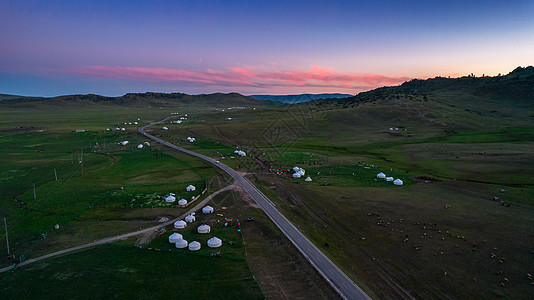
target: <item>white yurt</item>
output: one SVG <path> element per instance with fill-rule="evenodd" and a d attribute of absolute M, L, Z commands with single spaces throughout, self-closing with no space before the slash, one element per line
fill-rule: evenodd
<path fill-rule="evenodd" d="M 311 182 L 312 180 L 310 176 L 309 176 L 304 180 L 307 182 Z"/>
<path fill-rule="evenodd" d="M 397 179 L 393 181 L 394 185 L 400 185 L 398 186 L 403 185 L 403 181 L 399 179 Z"/>
<path fill-rule="evenodd" d="M 129 142 L 130 141 L 122 141 L 120 144 L 123 146 L 127 145 Z"/>
<path fill-rule="evenodd" d="M 194 251 L 200 250 L 201 246 L 201 245 L 198 241 L 194 241 L 190 243 L 188 247 L 189 247 L 189 250 Z"/>
<path fill-rule="evenodd" d="M 166 202 L 171 203 L 176 201 L 176 198 L 174 196 L 170 195 L 166 197 L 165 200 Z"/>
<path fill-rule="evenodd" d="M 394 180 L 394 178 L 392 177 L 385 177 L 385 181 L 386 181 L 390 182 Z"/>
<path fill-rule="evenodd" d="M 161 128 L 164 130 L 168 130 L 168 128 L 166 127 Z"/>
<path fill-rule="evenodd" d="M 211 229 L 209 225 L 203 224 L 199 226 L 197 230 L 199 234 L 200 233 L 202 234 L 209 233 Z"/>
<path fill-rule="evenodd" d="M 222 240 L 216 237 L 213 237 L 207 241 L 208 248 L 209 247 L 214 248 L 222 246 Z"/>
<path fill-rule="evenodd" d="M 125 131 L 125 128 L 121 128 L 121 131 Z"/>
<path fill-rule="evenodd" d="M 137 147 L 138 149 L 142 149 L 144 147 L 143 144 L 139 144 Z"/>
<path fill-rule="evenodd" d="M 178 242 L 178 241 L 183 239 L 183 236 L 181 234 L 177 233 L 173 233 L 173 234 L 169 236 L 169 241 L 170 243 L 174 243 Z"/>
<path fill-rule="evenodd" d="M 386 176 L 383 172 L 379 172 L 381 173 L 378 173 L 376 177 L 380 179 L 382 179 L 386 178 Z"/>
<path fill-rule="evenodd" d="M 134 122 L 135 125 L 139 124 L 137 123 L 139 122 Z"/>
<path fill-rule="evenodd" d="M 186 227 L 187 225 L 188 224 L 184 221 L 183 220 L 179 220 L 174 223 L 174 228 L 178 229 L 182 229 Z"/>
<path fill-rule="evenodd" d="M 190 185 L 186 187 L 186 191 L 195 191 L 196 189 L 196 187 L 192 185 Z"/>
<path fill-rule="evenodd" d="M 300 178 L 301 176 L 301 174 L 297 172 L 298 173 L 294 173 L 293 176 L 292 174 L 293 178 Z"/>
<path fill-rule="evenodd" d="M 150 146 L 150 144 L 151 143 L 147 142 L 142 143 L 147 146 Z"/>
<path fill-rule="evenodd" d="M 176 248 L 183 249 L 181 248 L 185 248 L 189 245 L 188 244 L 187 240 L 179 239 L 181 240 L 178 240 L 175 244 Z"/>
<path fill-rule="evenodd" d="M 191 223 L 196 220 L 195 216 L 191 215 L 187 215 L 189 216 L 186 216 L 185 220 L 187 223 Z"/>
<path fill-rule="evenodd" d="M 187 200 L 183 199 L 180 199 L 178 202 L 179 205 L 187 205 Z"/>
<path fill-rule="evenodd" d="M 214 209 L 213 207 L 209 206 L 205 206 L 202 210 L 203 214 L 213 213 Z"/>
<path fill-rule="evenodd" d="M 301 169 L 299 167 L 295 166 L 294 168 L 293 166 L 293 171 L 296 172 L 297 172 Z"/>

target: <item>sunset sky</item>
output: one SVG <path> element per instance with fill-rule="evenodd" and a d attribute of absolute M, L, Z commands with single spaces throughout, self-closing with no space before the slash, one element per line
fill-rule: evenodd
<path fill-rule="evenodd" d="M 0 0 L 0 93 L 39 96 L 92 93 L 113 96 L 134 92 L 181 92 L 193 94 L 219 92 L 238 92 L 244 94 L 356 93 L 381 86 L 396 85 L 413 78 L 508 73 L 516 67 L 534 65 L 534 1 L 255 1 L 251 0 L 197 1 L 73 1 L 18 1 Z"/>

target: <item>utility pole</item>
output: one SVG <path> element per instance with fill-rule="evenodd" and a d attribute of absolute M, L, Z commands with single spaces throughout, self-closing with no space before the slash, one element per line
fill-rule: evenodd
<path fill-rule="evenodd" d="M 7 222 L 5 217 L 4 216 L 5 229 L 6 235 L 7 250 L 8 256 L 10 253 L 9 242 L 8 237 Z"/>
<path fill-rule="evenodd" d="M 81 149 L 81 156 L 80 161 L 82 169 L 82 177 L 84 173 L 83 160 L 83 146 Z"/>
<path fill-rule="evenodd" d="M 57 176 L 57 172 L 55 167 L 54 170 L 55 178 L 56 182 L 58 180 Z"/>

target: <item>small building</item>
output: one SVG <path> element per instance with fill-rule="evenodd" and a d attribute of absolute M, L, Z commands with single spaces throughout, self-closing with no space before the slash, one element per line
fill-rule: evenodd
<path fill-rule="evenodd" d="M 396 179 L 393 181 L 394 185 L 399 185 L 397 186 L 403 185 L 403 181 L 400 179 Z"/>
<path fill-rule="evenodd" d="M 179 205 L 183 206 L 187 205 L 188 201 L 187 203 L 187 200 L 183 199 L 180 199 L 178 202 Z"/>
<path fill-rule="evenodd" d="M 203 214 L 213 213 L 214 212 L 214 208 L 210 206 L 205 206 L 202 210 Z"/>
<path fill-rule="evenodd" d="M 174 223 L 174 228 L 178 229 L 182 229 L 186 227 L 187 225 L 188 224 L 184 221 L 183 220 L 179 220 Z"/>
<path fill-rule="evenodd" d="M 195 221 L 196 220 L 195 216 L 191 215 L 187 215 L 189 216 L 186 216 L 185 220 L 187 223 L 191 223 Z"/>
<path fill-rule="evenodd" d="M 176 198 L 174 196 L 170 195 L 166 197 L 165 200 L 167 203 L 172 203 L 176 201 Z"/>
<path fill-rule="evenodd" d="M 188 245 L 188 241 L 186 240 L 181 239 L 179 240 L 175 243 L 176 248 L 182 249 L 187 247 Z"/>
<path fill-rule="evenodd" d="M 190 243 L 189 246 L 188 245 L 190 251 L 195 251 L 200 250 L 201 246 L 201 245 L 198 241 L 194 241 Z"/>
<path fill-rule="evenodd" d="M 195 191 L 196 189 L 196 187 L 192 185 L 190 185 L 186 187 L 186 191 Z"/>
<path fill-rule="evenodd" d="M 174 243 L 178 242 L 178 241 L 183 239 L 183 236 L 181 234 L 177 233 L 174 233 L 169 236 L 169 241 L 170 243 Z"/>
<path fill-rule="evenodd" d="M 216 237 L 213 237 L 207 241 L 207 243 L 208 247 L 215 248 L 222 246 L 222 240 Z"/>
<path fill-rule="evenodd" d="M 210 226 L 205 224 L 200 225 L 197 229 L 197 232 L 201 234 L 209 233 L 211 230 Z"/>
<path fill-rule="evenodd" d="M 379 172 L 381 173 L 378 173 L 376 177 L 380 179 L 385 179 L 386 178 L 386 174 L 382 173 L 384 172 Z"/>

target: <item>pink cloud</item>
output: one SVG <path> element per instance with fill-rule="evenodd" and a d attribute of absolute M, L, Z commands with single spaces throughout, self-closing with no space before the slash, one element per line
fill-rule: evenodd
<path fill-rule="evenodd" d="M 395 77 L 376 74 L 358 73 L 344 73 L 325 68 L 314 66 L 307 70 L 275 70 L 269 67 L 261 66 L 246 66 L 230 67 L 223 69 L 204 69 L 199 71 L 165 68 L 96 66 L 85 66 L 79 67 L 74 71 L 79 74 L 108 78 L 132 79 L 153 82 L 161 81 L 166 82 L 189 82 L 219 86 L 242 87 L 322 87 L 352 89 L 370 88 L 382 86 L 399 84 L 412 78 L 406 77 Z"/>

